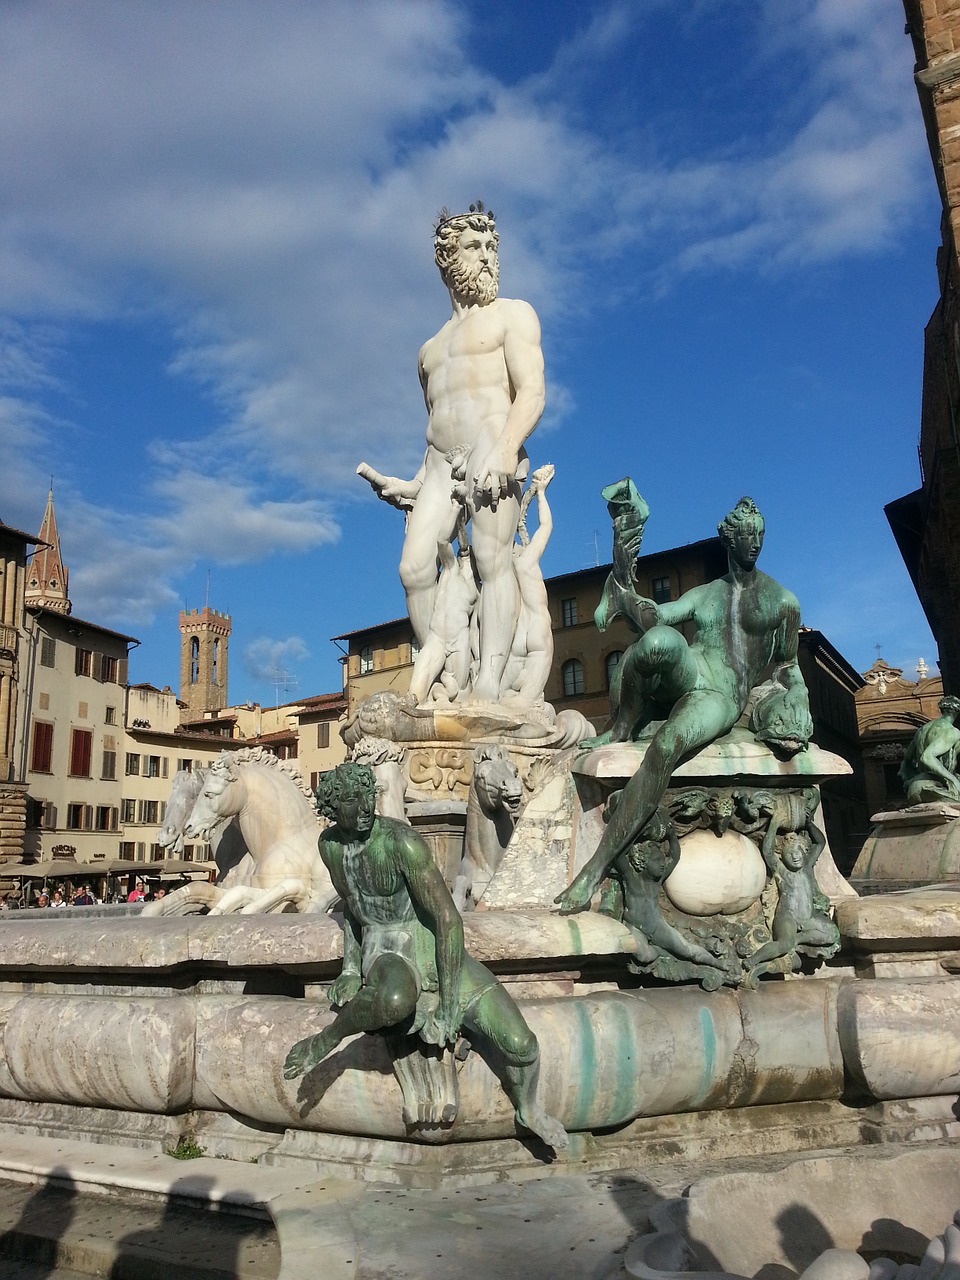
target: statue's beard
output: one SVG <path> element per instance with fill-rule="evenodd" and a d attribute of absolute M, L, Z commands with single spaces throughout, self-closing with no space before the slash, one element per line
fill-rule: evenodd
<path fill-rule="evenodd" d="M 445 283 L 468 303 L 486 305 L 497 299 L 499 271 L 498 261 L 495 257 L 492 262 L 488 263 L 489 271 L 484 270 L 484 264 L 478 264 L 471 268 L 457 255 L 449 265 L 444 274 Z"/>

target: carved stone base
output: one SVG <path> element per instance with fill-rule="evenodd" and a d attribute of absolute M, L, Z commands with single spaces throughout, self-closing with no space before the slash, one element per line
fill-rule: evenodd
<path fill-rule="evenodd" d="M 903 810 L 876 814 L 873 819 L 874 824 L 853 869 L 852 878 L 869 888 L 895 889 L 960 879 L 960 806 L 945 801 L 912 806 Z"/>

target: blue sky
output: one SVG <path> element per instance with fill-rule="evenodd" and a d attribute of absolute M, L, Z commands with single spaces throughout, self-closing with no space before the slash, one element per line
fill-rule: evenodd
<path fill-rule="evenodd" d="M 329 0 L 319 3 L 33 1 L 0 6 L 0 161 L 0 518 L 38 530 L 51 473 L 75 613 L 139 637 L 130 678 L 177 686 L 179 610 L 205 601 L 232 614 L 230 699 L 274 702 L 276 668 L 289 672 L 286 697 L 335 690 L 341 677 L 331 636 L 404 613 L 397 571 L 403 521 L 352 474 L 361 457 L 387 473 L 413 474 L 423 450 L 424 412 L 416 374 L 417 350 L 450 313 L 431 255 L 435 212 L 482 197 L 496 212 L 501 236 L 501 294 L 530 300 L 543 322 L 549 405 L 529 447 L 534 465 L 553 461 L 554 533 L 542 564 L 548 576 L 609 559 L 609 522 L 598 490 L 629 472 L 651 506 L 644 552 L 706 537 L 742 493 L 753 495 L 768 519 L 763 568 L 797 592 L 805 618 L 862 671 L 880 654 L 911 675 L 921 655 L 933 667 L 936 650 L 883 516 L 883 504 L 917 487 L 922 331 L 935 301 L 939 204 L 912 77 L 913 57 L 899 0 L 634 0 L 606 3 Z"/>

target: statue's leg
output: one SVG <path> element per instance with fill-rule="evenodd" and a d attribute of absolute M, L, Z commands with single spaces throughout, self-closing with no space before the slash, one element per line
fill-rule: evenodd
<path fill-rule="evenodd" d="M 632 739 L 635 727 L 642 723 L 649 714 L 649 704 L 644 671 L 638 660 L 638 641 L 628 648 L 614 672 L 610 687 L 610 703 L 611 725 L 605 733 L 587 741 L 584 746 L 605 745 L 611 743 L 627 742 Z"/>
<path fill-rule="evenodd" d="M 375 1032 L 396 1026 L 414 1013 L 419 993 L 419 985 L 409 964 L 399 956 L 389 954 L 381 956 L 373 963 L 361 989 L 337 1014 L 333 1022 L 320 1033 L 297 1042 L 287 1055 L 284 1066 L 284 1076 L 289 1079 L 304 1074 L 317 1064 L 347 1038 L 361 1032 Z"/>
<path fill-rule="evenodd" d="M 498 701 L 503 673 L 512 648 L 520 610 L 520 592 L 514 568 L 512 547 L 519 517 L 519 487 L 514 483 L 510 496 L 500 500 L 495 507 L 483 504 L 474 511 L 472 521 L 472 544 L 481 583 L 479 607 L 479 669 L 473 692 L 476 698 L 492 702 Z"/>
<path fill-rule="evenodd" d="M 257 896 L 239 909 L 241 914 L 263 914 L 273 911 L 276 907 L 293 903 L 297 904 L 298 910 L 302 910 L 307 900 L 307 888 L 301 879 L 291 877 L 266 890 L 255 891 Z"/>
<path fill-rule="evenodd" d="M 649 743 L 639 768 L 623 789 L 620 802 L 610 817 L 596 851 L 571 884 L 557 899 L 563 912 L 585 909 L 616 858 L 635 841 L 661 801 L 677 763 L 730 730 L 740 712 L 734 701 L 714 691 L 694 690 L 681 697 Z"/>
<path fill-rule="evenodd" d="M 556 1150 L 566 1148 L 569 1138 L 561 1123 L 544 1111 L 537 1096 L 540 1056 L 536 1037 L 525 1021 L 518 1007 L 502 986 L 498 984 L 485 991 L 465 1015 L 463 1025 L 470 1031 L 491 1041 L 503 1055 L 506 1063 L 504 1087 L 515 1108 L 517 1122 L 541 1138 L 547 1145 Z"/>
<path fill-rule="evenodd" d="M 221 915 L 237 913 L 259 898 L 261 891 L 247 885 L 239 885 L 226 890 L 216 905 L 210 909 L 209 915 Z"/>
<path fill-rule="evenodd" d="M 406 596 L 408 611 L 415 634 L 421 646 L 425 645 L 429 636 L 437 585 L 437 546 L 439 541 L 451 539 L 460 507 L 452 500 L 449 466 L 438 454 L 439 464 L 428 465 L 422 487 L 408 516 L 399 572 Z"/>
<path fill-rule="evenodd" d="M 446 658 L 445 646 L 441 638 L 432 629 L 422 644 L 416 659 L 409 689 L 409 693 L 417 704 L 426 700 L 434 682 L 443 669 Z"/>

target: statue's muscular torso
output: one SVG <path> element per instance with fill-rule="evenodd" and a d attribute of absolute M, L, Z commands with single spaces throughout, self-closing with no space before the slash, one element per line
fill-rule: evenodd
<path fill-rule="evenodd" d="M 771 662 L 788 661 L 796 657 L 795 637 L 799 620 L 799 606 L 795 596 L 766 574 L 756 569 L 746 584 L 741 585 L 727 576 L 691 590 L 673 605 L 662 605 L 659 610 L 661 622 L 671 624 L 690 619 L 696 624 L 697 634 L 691 648 L 699 673 L 698 688 L 716 691 L 734 700 L 742 712 L 754 684 L 758 683 Z"/>
<path fill-rule="evenodd" d="M 539 341 L 539 325 L 533 309 L 522 300 L 497 299 L 487 305 L 470 308 L 464 315 L 454 316 L 422 347 L 419 360 L 421 380 L 428 412 L 427 443 L 442 455 L 461 444 L 473 448 L 481 443 L 488 447 L 499 438 L 513 402 L 505 348 L 514 329 L 522 339 Z"/>

